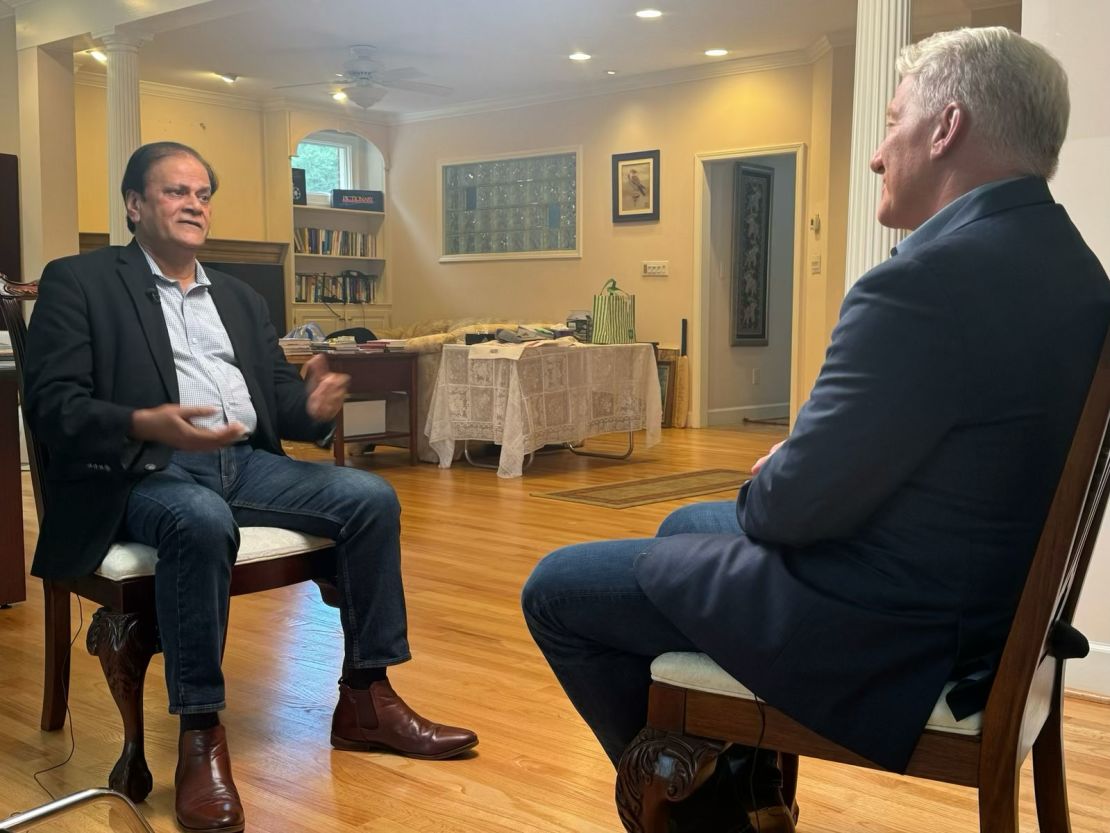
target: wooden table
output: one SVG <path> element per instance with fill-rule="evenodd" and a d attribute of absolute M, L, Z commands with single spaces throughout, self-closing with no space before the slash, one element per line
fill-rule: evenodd
<path fill-rule="evenodd" d="M 0 360 L 0 605 L 24 601 L 26 596 L 22 506 L 22 495 L 18 422 L 18 388 L 14 362 Z"/>
<path fill-rule="evenodd" d="M 373 434 L 344 435 L 342 410 L 337 418 L 333 446 L 336 465 L 345 465 L 345 442 L 378 443 L 388 445 L 390 439 L 407 438 L 411 464 L 417 464 L 417 353 L 394 351 L 392 352 L 328 353 L 328 362 L 330 369 L 350 376 L 348 401 L 367 401 L 387 398 L 389 394 L 402 393 L 406 396 L 408 408 L 408 431 L 386 431 Z"/>

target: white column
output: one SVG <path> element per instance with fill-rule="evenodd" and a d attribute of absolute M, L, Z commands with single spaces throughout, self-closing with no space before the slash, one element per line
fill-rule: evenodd
<path fill-rule="evenodd" d="M 882 227 L 875 218 L 881 193 L 881 179 L 868 168 L 870 161 L 885 132 L 885 112 L 897 86 L 896 60 L 900 50 L 910 40 L 911 0 L 857 0 L 857 12 L 849 205 L 845 282 L 846 293 L 858 278 L 888 257 L 892 247 L 904 236 L 903 232 Z"/>
<path fill-rule="evenodd" d="M 139 47 L 142 40 L 133 36 L 112 33 L 99 36 L 107 55 L 107 103 L 109 219 L 109 242 L 114 245 L 124 245 L 130 242 L 132 234 L 127 229 L 124 205 L 119 189 L 128 159 L 141 143 L 139 75 Z"/>

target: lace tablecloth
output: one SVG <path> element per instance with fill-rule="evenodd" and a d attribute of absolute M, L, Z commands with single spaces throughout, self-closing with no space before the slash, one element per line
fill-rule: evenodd
<path fill-rule="evenodd" d="M 529 347 L 517 357 L 475 357 L 467 345 L 445 345 L 424 431 L 443 468 L 451 466 L 456 441 L 481 440 L 500 444 L 499 477 L 520 477 L 525 455 L 547 444 L 577 442 L 599 434 L 646 429 L 647 448 L 660 441 L 661 397 L 653 350 L 650 344 L 592 345 L 549 343 Z"/>

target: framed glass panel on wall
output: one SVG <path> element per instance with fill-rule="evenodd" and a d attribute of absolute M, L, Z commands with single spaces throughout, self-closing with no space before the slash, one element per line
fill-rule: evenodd
<path fill-rule="evenodd" d="M 580 152 L 577 148 L 509 155 L 441 164 L 441 261 L 580 257 L 579 164 Z"/>

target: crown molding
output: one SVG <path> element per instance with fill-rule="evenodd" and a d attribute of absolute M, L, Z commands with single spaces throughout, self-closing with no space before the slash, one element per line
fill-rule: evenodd
<path fill-rule="evenodd" d="M 183 101 L 253 111 L 261 111 L 263 106 L 257 101 L 244 97 L 149 81 L 140 81 L 140 90 L 142 94 Z M 107 83 L 106 74 L 81 70 L 74 74 L 74 84 L 101 89 L 106 89 Z"/>
<path fill-rule="evenodd" d="M 332 107 L 325 103 L 316 103 L 282 97 L 263 100 L 261 109 L 265 112 L 287 111 L 316 113 L 346 120 L 383 127 L 388 127 L 395 123 L 387 113 L 360 109 L 356 111 L 337 102 Z"/>
<path fill-rule="evenodd" d="M 390 116 L 392 125 L 466 116 L 607 95 L 623 92 L 667 86 L 677 84 L 808 65 L 814 61 L 810 54 L 822 54 L 821 38 L 805 49 L 773 53 L 631 76 L 623 79 L 619 76 L 595 82 L 577 89 L 545 94 L 484 99 L 453 106 Z"/>

